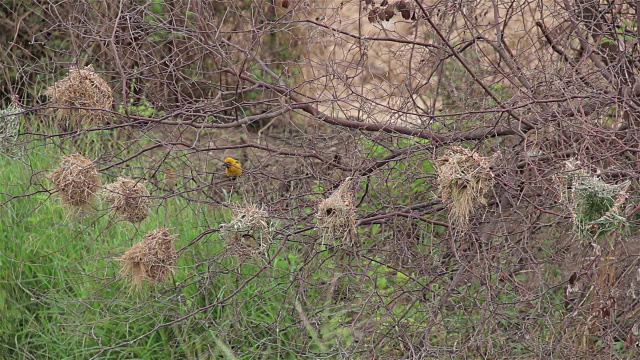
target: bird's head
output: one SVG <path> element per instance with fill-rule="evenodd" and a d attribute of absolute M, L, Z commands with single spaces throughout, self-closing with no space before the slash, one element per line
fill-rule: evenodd
<path fill-rule="evenodd" d="M 237 164 L 239 162 L 235 159 L 230 157 L 226 157 L 224 161 L 224 167 L 227 168 L 228 168 Z"/>

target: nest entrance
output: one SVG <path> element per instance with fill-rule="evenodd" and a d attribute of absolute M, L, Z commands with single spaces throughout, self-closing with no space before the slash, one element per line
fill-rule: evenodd
<path fill-rule="evenodd" d="M 355 225 L 355 198 L 352 190 L 353 178 L 349 177 L 328 197 L 319 204 L 316 216 L 318 226 L 324 239 L 331 239 L 339 244 L 346 244 L 352 246 L 356 245 L 357 233 Z"/>
<path fill-rule="evenodd" d="M 443 202 L 447 204 L 449 211 L 449 222 L 456 225 L 464 230 L 468 227 L 470 218 L 479 204 L 486 205 L 485 195 L 493 184 L 493 175 L 490 169 L 489 158 L 481 156 L 477 153 L 461 147 L 453 147 L 435 162 L 438 177 L 437 181 Z"/>
<path fill-rule="evenodd" d="M 177 254 L 174 247 L 175 235 L 171 235 L 167 229 L 163 227 L 146 233 L 141 241 L 135 244 L 121 257 L 116 259 L 123 263 L 121 272 L 129 277 L 132 283 L 139 287 L 145 279 L 157 283 L 165 281 L 173 271 L 177 261 Z"/>
<path fill-rule="evenodd" d="M 105 201 L 111 204 L 110 208 L 112 212 L 122 217 L 123 219 L 132 223 L 138 223 L 142 221 L 149 215 L 151 202 L 150 194 L 144 182 L 137 181 L 124 177 L 119 177 L 116 182 L 106 185 L 101 193 Z"/>
<path fill-rule="evenodd" d="M 103 123 L 108 119 L 113 102 L 112 90 L 105 80 L 95 73 L 94 68 L 90 65 L 83 68 L 70 68 L 67 76 L 46 89 L 44 93 L 50 98 L 55 106 L 66 107 L 54 110 L 56 121 L 65 121 L 69 120 L 75 124 L 82 124 Z"/>
<path fill-rule="evenodd" d="M 61 159 L 61 165 L 48 175 L 48 179 L 52 182 L 56 191 L 58 192 L 63 203 L 75 206 L 84 206 L 89 204 L 94 200 L 96 192 L 100 185 L 99 175 L 95 165 L 91 160 L 79 154 L 74 154 L 65 156 Z"/>
<path fill-rule="evenodd" d="M 227 254 L 241 258 L 254 257 L 260 257 L 266 253 L 267 248 L 272 241 L 273 231 L 272 225 L 268 217 L 268 213 L 255 205 L 249 205 L 243 208 L 238 208 L 234 210 L 234 215 L 229 223 L 221 224 L 221 235 L 225 240 Z"/>

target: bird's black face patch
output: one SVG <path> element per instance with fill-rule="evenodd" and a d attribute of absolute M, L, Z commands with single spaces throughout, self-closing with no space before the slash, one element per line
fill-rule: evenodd
<path fill-rule="evenodd" d="M 225 162 L 224 165 L 225 168 L 227 168 L 231 167 L 231 164 Z"/>

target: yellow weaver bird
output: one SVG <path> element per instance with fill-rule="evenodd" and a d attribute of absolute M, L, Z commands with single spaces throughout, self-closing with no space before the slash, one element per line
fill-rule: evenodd
<path fill-rule="evenodd" d="M 243 173 L 241 163 L 237 160 L 233 158 L 229 157 L 227 157 L 224 161 L 225 171 L 226 175 L 231 178 L 234 179 Z"/>

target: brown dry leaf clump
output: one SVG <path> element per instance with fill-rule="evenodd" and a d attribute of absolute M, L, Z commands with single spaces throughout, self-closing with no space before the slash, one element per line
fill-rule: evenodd
<path fill-rule="evenodd" d="M 369 5 L 372 6 L 367 16 L 369 23 L 375 23 L 378 19 L 381 21 L 390 21 L 396 14 L 400 14 L 404 20 L 408 20 L 417 21 L 419 16 L 418 12 L 419 10 L 414 8 L 412 2 L 402 0 L 392 3 L 388 3 L 383 6 L 381 2 L 381 7 L 376 7 L 374 1 L 365 1 L 365 10 L 367 10 Z"/>
<path fill-rule="evenodd" d="M 479 204 L 486 205 L 485 193 L 492 187 L 494 176 L 490 170 L 489 158 L 481 156 L 477 153 L 461 147 L 454 146 L 446 153 L 436 161 L 437 180 L 442 199 L 449 209 L 449 222 L 464 230 L 469 226 L 469 219 Z"/>
<path fill-rule="evenodd" d="M 90 65 L 84 68 L 70 68 L 67 77 L 56 82 L 45 90 L 45 95 L 52 99 L 53 105 L 67 108 L 55 110 L 56 121 L 70 121 L 75 124 L 104 123 L 109 116 L 108 110 L 111 110 L 113 101 L 112 90 L 105 80 L 95 73 L 94 68 Z M 92 109 L 78 109 L 78 107 L 87 108 Z M 107 111 L 98 110 L 102 109 Z"/>
<path fill-rule="evenodd" d="M 272 240 L 272 229 L 268 217 L 268 213 L 252 203 L 242 208 L 235 209 L 233 217 L 229 222 L 221 225 L 221 235 L 225 240 L 227 254 L 239 257 L 237 258 L 258 257 L 265 254 L 266 249 Z"/>
<path fill-rule="evenodd" d="M 351 246 L 355 245 L 356 241 L 355 212 L 355 205 L 354 207 L 355 198 L 352 189 L 353 178 L 348 176 L 344 181 L 331 195 L 319 204 L 316 218 L 318 222 L 317 226 L 321 231 L 324 238 L 328 238 L 333 240 L 340 244 L 347 244 Z"/>
<path fill-rule="evenodd" d="M 135 244 L 121 257 L 116 259 L 124 264 L 123 265 L 121 272 L 129 277 L 132 283 L 139 287 L 144 279 L 157 283 L 160 283 L 167 279 L 175 267 L 177 260 L 177 254 L 174 247 L 175 235 L 171 235 L 166 228 L 162 227 L 146 234 L 141 241 Z"/>
<path fill-rule="evenodd" d="M 93 200 L 100 185 L 99 175 L 95 165 L 91 160 L 78 153 L 66 156 L 61 159 L 61 165 L 49 174 L 48 178 L 53 184 L 55 189 L 59 194 L 63 203 L 75 206 L 84 206 L 90 204 Z"/>
<path fill-rule="evenodd" d="M 120 215 L 123 219 L 132 223 L 138 223 L 142 221 L 149 215 L 151 203 L 150 194 L 144 182 L 137 181 L 124 177 L 119 177 L 116 182 L 106 185 L 101 194 L 104 200 L 112 205 L 110 208 L 113 213 Z"/>

